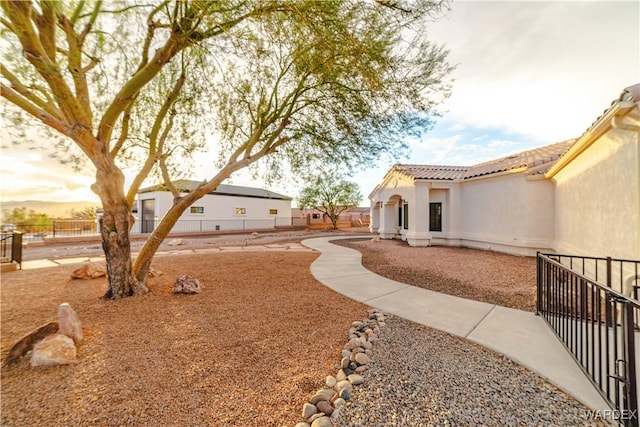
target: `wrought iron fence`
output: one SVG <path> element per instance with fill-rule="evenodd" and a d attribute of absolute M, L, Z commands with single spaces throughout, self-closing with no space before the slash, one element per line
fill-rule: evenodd
<path fill-rule="evenodd" d="M 640 341 L 640 302 L 637 297 L 640 283 L 639 269 L 640 261 L 620 260 L 537 253 L 537 311 L 554 331 L 595 386 L 613 409 L 621 424 L 638 427 L 638 390 L 640 386 L 637 370 Z M 604 272 L 599 271 L 599 264 L 604 266 Z M 590 263 L 592 267 L 584 267 Z"/>
<path fill-rule="evenodd" d="M 16 262 L 21 269 L 22 255 L 22 233 L 16 231 L 14 232 L 4 232 L 0 233 L 0 258 L 1 262 Z"/>

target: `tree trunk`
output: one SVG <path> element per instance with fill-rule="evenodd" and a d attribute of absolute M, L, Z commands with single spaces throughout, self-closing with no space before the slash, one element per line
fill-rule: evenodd
<path fill-rule="evenodd" d="M 333 230 L 338 230 L 338 216 L 334 214 L 329 214 L 329 218 L 330 218 L 332 224 Z"/>
<path fill-rule="evenodd" d="M 100 221 L 100 228 L 108 275 L 108 288 L 103 298 L 108 299 L 119 299 L 130 296 L 144 294 L 148 292 L 144 282 L 137 279 L 133 274 L 129 233 L 133 220 L 124 192 L 124 177 L 120 170 L 114 166 L 105 171 L 98 171 L 96 175 L 96 183 L 92 188 L 101 198 L 104 211 L 103 217 Z"/>

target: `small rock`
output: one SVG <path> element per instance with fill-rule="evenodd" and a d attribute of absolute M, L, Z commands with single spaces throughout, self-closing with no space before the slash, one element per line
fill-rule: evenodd
<path fill-rule="evenodd" d="M 355 370 L 356 373 L 360 373 L 365 372 L 368 368 L 368 366 L 366 365 L 362 365 L 358 367 Z"/>
<path fill-rule="evenodd" d="M 328 416 L 329 416 L 333 413 L 334 409 L 331 404 L 327 401 L 326 400 L 322 400 L 317 403 L 316 406 L 319 412 L 321 412 Z"/>
<path fill-rule="evenodd" d="M 351 382 L 348 380 L 343 380 L 339 382 L 338 382 L 335 387 L 336 390 L 347 389 L 351 390 L 352 386 Z"/>
<path fill-rule="evenodd" d="M 183 275 L 176 279 L 173 289 L 173 293 L 191 294 L 200 293 L 203 287 L 200 281 L 187 275 Z"/>
<path fill-rule="evenodd" d="M 351 351 L 344 349 L 346 350 L 342 350 L 342 357 L 347 357 L 347 358 L 351 356 Z"/>
<path fill-rule="evenodd" d="M 59 305 L 58 311 L 59 333 L 67 336 L 73 339 L 75 345 L 81 345 L 83 342 L 83 332 L 81 323 L 76 313 L 68 303 L 63 303 Z"/>
<path fill-rule="evenodd" d="M 357 355 L 356 353 L 355 360 L 356 362 L 361 365 L 365 365 L 369 363 L 370 362 L 370 358 L 364 353 L 358 353 Z"/>
<path fill-rule="evenodd" d="M 173 239 L 166 244 L 169 246 L 175 246 L 186 245 L 186 242 L 182 239 Z"/>
<path fill-rule="evenodd" d="M 312 424 L 315 420 L 326 416 L 325 415 L 324 413 L 316 413 L 306 420 L 307 423 Z"/>
<path fill-rule="evenodd" d="M 332 427 L 333 425 L 329 417 L 324 416 L 315 420 L 311 425 L 311 427 Z"/>
<path fill-rule="evenodd" d="M 307 419 L 311 417 L 312 415 L 316 414 L 318 410 L 317 409 L 315 405 L 309 403 L 305 403 L 303 406 L 302 411 L 302 418 L 306 420 Z"/>
<path fill-rule="evenodd" d="M 334 392 L 332 389 L 324 389 L 317 391 L 315 395 L 310 399 L 310 403 L 315 405 L 318 401 L 325 400 L 330 401 L 333 396 Z"/>
<path fill-rule="evenodd" d="M 373 238 L 370 240 L 374 243 L 379 243 L 380 241 L 380 237 L 377 236 Z"/>
<path fill-rule="evenodd" d="M 337 398 L 333 403 L 335 409 L 339 409 L 340 408 L 346 404 L 346 401 L 342 398 Z"/>
<path fill-rule="evenodd" d="M 298 422 L 300 423 L 296 423 L 294 427 L 310 427 L 310 424 L 309 424 L 305 422 Z"/>
<path fill-rule="evenodd" d="M 340 369 L 337 374 L 336 376 L 336 380 L 339 381 L 341 381 L 347 379 L 347 376 L 343 369 Z"/>
<path fill-rule="evenodd" d="M 54 334 L 46 337 L 34 347 L 31 359 L 31 366 L 50 366 L 76 363 L 76 348 L 72 339 L 66 335 L 60 334 Z"/>
<path fill-rule="evenodd" d="M 90 262 L 86 262 L 80 267 L 76 269 L 71 273 L 70 278 L 72 279 L 89 280 L 97 278 L 106 276 L 107 272 L 98 268 L 96 264 Z"/>
<path fill-rule="evenodd" d="M 350 360 L 350 358 L 348 357 L 343 357 L 341 361 L 341 368 L 344 369 L 348 368 Z"/>
<path fill-rule="evenodd" d="M 252 231 L 251 236 L 255 238 L 259 236 L 259 233 L 257 232 L 253 232 Z"/>
<path fill-rule="evenodd" d="M 325 381 L 325 385 L 329 388 L 333 388 L 337 382 L 335 377 L 334 377 L 330 375 L 326 377 Z"/>
<path fill-rule="evenodd" d="M 348 376 L 348 381 L 353 385 L 359 385 L 363 383 L 364 382 L 364 378 L 361 375 L 357 374 L 352 374 Z"/>
<path fill-rule="evenodd" d="M 341 389 L 338 393 L 339 398 L 343 399 L 344 400 L 349 400 L 351 397 L 350 390 L 349 390 L 345 388 L 343 389 Z"/>

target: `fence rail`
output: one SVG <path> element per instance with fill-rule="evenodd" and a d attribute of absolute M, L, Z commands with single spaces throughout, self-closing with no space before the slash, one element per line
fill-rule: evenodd
<path fill-rule="evenodd" d="M 640 287 L 639 261 L 620 260 L 537 253 L 537 311 L 554 331 L 595 386 L 614 410 L 621 424 L 638 427 L 638 393 L 640 379 L 637 374 L 640 339 L 640 302 L 637 298 Z M 598 265 L 604 265 L 604 272 L 599 272 Z M 618 277 L 614 273 L 614 269 L 618 269 Z M 590 263 L 593 268 L 584 268 Z"/>
<path fill-rule="evenodd" d="M 276 217 L 268 219 L 244 219 L 222 220 L 178 220 L 172 229 L 171 233 L 205 232 L 210 231 L 226 231 L 268 229 L 283 226 L 292 226 L 306 225 L 306 220 L 302 219 L 285 217 Z M 10 225 L 11 229 L 21 232 L 24 241 L 40 241 L 48 237 L 59 237 L 90 236 L 99 235 L 99 226 L 96 220 L 55 220 L 48 224 L 32 224 Z M 159 224 L 160 220 L 143 221 L 139 220 L 134 225 L 132 233 L 150 233 Z M 7 227 L 6 223 L 3 227 Z"/>

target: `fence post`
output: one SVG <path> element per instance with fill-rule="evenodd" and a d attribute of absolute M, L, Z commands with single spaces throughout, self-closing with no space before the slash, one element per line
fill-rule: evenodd
<path fill-rule="evenodd" d="M 537 296 L 536 311 L 536 315 L 540 315 L 542 308 L 541 306 L 542 302 L 542 279 L 541 275 L 542 263 L 541 254 L 538 250 L 536 257 L 537 263 Z"/>
<path fill-rule="evenodd" d="M 612 288 L 612 258 L 607 256 L 606 261 L 606 273 L 607 277 L 606 279 L 607 283 L 606 283 L 608 288 Z M 597 265 L 597 260 L 596 263 Z"/>
<path fill-rule="evenodd" d="M 14 231 L 12 235 L 12 251 L 11 260 L 16 261 L 21 269 L 22 253 L 22 232 Z"/>
<path fill-rule="evenodd" d="M 625 301 L 624 304 L 625 315 L 622 321 L 623 325 L 623 332 L 624 336 L 623 341 L 626 345 L 625 351 L 626 363 L 627 367 L 625 375 L 626 387 L 626 392 L 624 398 L 626 399 L 625 408 L 628 416 L 627 425 L 637 427 L 639 426 L 640 416 L 638 413 L 638 393 L 636 381 L 636 366 L 634 320 L 634 310 L 633 305 Z"/>

